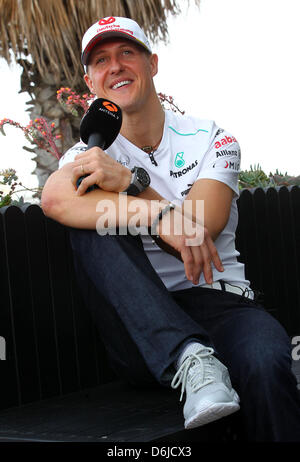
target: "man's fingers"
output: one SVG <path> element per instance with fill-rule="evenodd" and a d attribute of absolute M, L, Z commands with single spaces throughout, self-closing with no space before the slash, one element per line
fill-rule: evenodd
<path fill-rule="evenodd" d="M 185 245 L 181 251 L 181 254 L 182 260 L 184 264 L 185 272 L 187 279 L 193 282 L 193 275 L 194 263 L 194 259 L 190 248 L 186 246 Z"/>
<path fill-rule="evenodd" d="M 224 270 L 222 263 L 215 245 L 211 237 L 207 231 L 205 233 L 205 242 L 210 253 L 211 259 L 215 267 L 219 272 L 223 272 Z"/>
<path fill-rule="evenodd" d="M 79 196 L 84 194 L 88 188 L 90 186 L 95 183 L 91 180 L 91 175 L 87 176 L 88 177 L 83 178 L 78 188 L 77 187 L 77 192 L 76 192 Z"/>
<path fill-rule="evenodd" d="M 94 185 L 95 183 L 96 185 L 96 181 L 99 181 L 99 176 L 95 175 L 95 173 L 87 176 L 82 180 L 77 190 L 77 195 L 83 195 L 89 187 Z"/>
<path fill-rule="evenodd" d="M 74 157 L 74 161 L 77 162 L 81 160 L 86 159 L 89 155 L 90 153 L 86 151 L 78 154 Z"/>
<path fill-rule="evenodd" d="M 82 160 L 96 155 L 97 156 L 101 155 L 101 153 L 105 154 L 102 150 L 102 149 L 96 146 L 93 147 L 87 150 L 76 155 L 74 158 L 75 161 L 80 160 Z"/>
<path fill-rule="evenodd" d="M 211 284 L 212 284 L 213 280 L 213 273 L 211 263 L 212 262 L 212 258 L 209 250 L 205 243 L 203 243 L 201 247 L 202 262 L 202 270 L 206 283 Z"/>
<path fill-rule="evenodd" d="M 199 247 L 192 246 L 190 248 L 193 258 L 193 284 L 196 285 L 199 283 L 200 274 L 201 274 L 203 267 L 203 256 L 202 258 L 201 248 Z"/>
<path fill-rule="evenodd" d="M 79 165 L 80 166 L 75 166 L 72 171 L 72 174 L 71 181 L 75 188 L 76 186 L 77 180 L 82 176 L 83 176 L 89 173 L 87 168 L 88 167 Z"/>

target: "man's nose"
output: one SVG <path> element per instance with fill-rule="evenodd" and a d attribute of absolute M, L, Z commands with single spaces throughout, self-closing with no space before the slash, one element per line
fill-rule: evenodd
<path fill-rule="evenodd" d="M 113 57 L 111 58 L 110 67 L 110 72 L 113 73 L 117 73 L 121 71 L 122 69 L 122 64 L 119 58 L 117 57 Z"/>

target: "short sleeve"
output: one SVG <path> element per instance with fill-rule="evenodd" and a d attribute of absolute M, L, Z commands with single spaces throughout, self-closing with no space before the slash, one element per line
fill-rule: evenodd
<path fill-rule="evenodd" d="M 76 155 L 87 150 L 87 145 L 80 141 L 71 148 L 65 152 L 65 153 L 59 160 L 59 168 L 60 168 L 68 163 L 73 162 Z"/>
<path fill-rule="evenodd" d="M 201 169 L 196 181 L 199 179 L 214 179 L 222 182 L 228 185 L 235 193 L 235 197 L 239 196 L 238 177 L 240 170 L 241 155 L 239 143 L 234 136 L 222 129 L 218 129 L 212 140 L 209 147 L 204 156 Z"/>

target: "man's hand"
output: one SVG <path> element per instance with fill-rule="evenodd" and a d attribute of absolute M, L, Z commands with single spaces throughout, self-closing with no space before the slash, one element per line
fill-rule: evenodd
<path fill-rule="evenodd" d="M 218 271 L 223 272 L 224 269 L 215 245 L 206 228 L 200 224 L 195 222 L 186 216 L 183 216 L 182 209 L 178 208 L 163 216 L 158 225 L 157 232 L 162 241 L 161 245 L 157 242 L 162 249 L 182 260 L 185 269 L 186 277 L 195 285 L 199 283 L 199 279 L 202 272 L 207 283 L 210 284 L 213 282 L 213 275 L 211 266 L 212 262 Z"/>
<path fill-rule="evenodd" d="M 127 189 L 130 183 L 132 174 L 130 170 L 118 162 L 113 159 L 98 147 L 94 147 L 85 152 L 78 154 L 75 158 L 74 166 L 71 180 L 75 188 L 77 180 L 84 175 L 89 175 L 83 179 L 77 191 L 77 195 L 83 195 L 90 186 L 97 184 L 103 190 L 114 192 L 121 192 Z"/>

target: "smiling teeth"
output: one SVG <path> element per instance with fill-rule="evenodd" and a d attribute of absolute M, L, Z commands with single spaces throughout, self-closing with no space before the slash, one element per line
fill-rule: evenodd
<path fill-rule="evenodd" d="M 116 84 L 112 87 L 113 90 L 121 87 L 122 86 L 132 83 L 129 81 L 123 81 L 121 82 L 120 82 Z"/>

